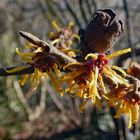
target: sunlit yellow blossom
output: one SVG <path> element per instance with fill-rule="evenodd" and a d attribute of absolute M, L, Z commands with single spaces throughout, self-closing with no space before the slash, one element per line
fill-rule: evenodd
<path fill-rule="evenodd" d="M 121 104 L 119 104 L 119 108 L 116 115 L 113 117 L 118 118 L 119 118 L 122 113 L 123 113 L 129 116 L 129 123 L 128 127 L 131 128 L 132 126 L 132 124 L 134 124 L 138 121 L 139 113 L 139 105 L 135 104 L 135 105 L 129 103 L 129 102 L 124 101 L 123 100 Z"/>
<path fill-rule="evenodd" d="M 61 87 L 61 82 L 62 78 L 60 72 L 60 70 L 58 70 L 58 65 L 60 66 L 62 65 L 56 62 L 58 62 L 57 58 L 53 55 L 50 54 L 45 50 L 46 49 L 39 46 L 34 45 L 30 43 L 26 43 L 26 46 L 24 46 L 28 49 L 30 49 L 30 51 L 26 52 L 20 52 L 18 48 L 16 49 L 16 53 L 21 57 L 25 64 L 25 65 L 20 66 L 11 70 L 7 70 L 7 72 L 12 73 L 23 70 L 31 66 L 33 66 L 34 70 L 34 73 L 29 75 L 29 74 L 24 75 L 22 80 L 20 80 L 20 84 L 23 86 L 30 77 L 30 81 L 32 90 L 35 90 L 39 85 L 43 76 L 47 77 L 49 76 L 57 92 L 58 92 L 62 95 L 64 94 L 63 90 Z M 74 41 L 74 39 L 77 39 L 79 41 L 80 39 L 78 35 L 74 33 L 72 29 L 74 24 L 71 22 L 69 23 L 67 27 L 62 28 L 54 21 L 53 20 L 52 25 L 56 30 L 56 31 L 51 33 L 50 40 L 50 44 L 54 46 L 59 50 L 68 55 L 72 57 L 76 56 L 77 53 L 81 53 L 80 51 L 73 48 L 72 49 L 72 45 Z M 68 73 L 67 78 L 63 79 L 64 81 L 69 79 L 69 75 Z M 80 70 L 79 72 L 77 74 L 79 74 Z M 75 76 L 76 73 L 74 73 Z"/>
<path fill-rule="evenodd" d="M 72 29 L 72 28 L 74 24 L 71 22 L 69 23 L 67 27 L 62 28 L 54 21 L 53 20 L 52 25 L 56 30 L 55 32 L 51 32 L 50 37 L 51 43 L 50 41 L 51 45 L 52 45 L 56 47 L 60 50 L 67 54 L 68 55 L 72 57 L 75 57 L 76 55 L 76 53 L 81 53 L 80 50 L 75 50 L 77 49 L 72 48 L 72 44 L 74 43 L 74 39 L 78 39 L 76 40 L 80 41 L 80 36 L 79 38 L 78 34 L 74 33 Z"/>
<path fill-rule="evenodd" d="M 121 116 L 122 112 L 123 113 L 129 116 L 129 126 L 127 127 L 131 128 L 132 126 L 132 124 L 134 124 L 138 121 L 139 111 L 139 106 L 138 102 L 134 102 L 132 101 L 136 99 L 131 99 L 133 98 L 129 95 L 134 94 L 133 91 L 129 92 L 128 89 L 130 89 L 123 86 L 119 86 L 117 89 L 113 89 L 108 95 L 109 100 L 109 104 L 113 107 L 115 107 L 117 110 L 117 112 L 115 116 L 113 117 L 118 118 Z"/>
<path fill-rule="evenodd" d="M 66 82 L 70 83 L 68 85 L 67 92 L 73 95 L 78 96 L 81 98 L 85 99 L 91 99 L 91 100 L 95 105 L 98 101 L 98 105 L 103 98 L 109 99 L 108 98 L 106 95 L 107 95 L 107 91 L 105 85 L 106 84 L 103 77 L 105 76 L 112 80 L 112 82 L 116 85 L 116 89 L 119 85 L 124 85 L 125 87 L 129 87 L 129 83 L 125 78 L 126 74 L 125 71 L 118 67 L 113 65 L 108 65 L 109 57 L 110 59 L 116 56 L 121 55 L 130 51 L 132 50 L 130 49 L 124 49 L 126 50 L 119 51 L 111 55 L 99 54 L 95 53 L 94 55 L 93 53 L 89 54 L 85 57 L 85 61 L 83 62 L 72 63 L 65 66 L 65 68 L 70 70 L 72 72 L 70 72 L 62 77 L 62 82 Z M 81 113 L 84 108 L 84 107 L 87 102 L 87 100 L 85 100 L 83 104 L 80 106 Z M 99 91 L 100 87 L 102 90 L 102 92 Z M 120 72 L 120 74 L 117 73 L 116 70 Z"/>
<path fill-rule="evenodd" d="M 16 50 L 17 54 L 21 57 L 25 64 L 25 65 L 20 66 L 15 68 L 11 70 L 7 70 L 8 73 L 12 73 L 20 71 L 25 69 L 31 66 L 35 67 L 34 68 L 34 73 L 32 74 L 28 74 L 24 75 L 22 80 L 19 81 L 22 86 L 24 86 L 24 85 L 29 78 L 30 78 L 31 87 L 32 91 L 36 90 L 37 88 L 40 84 L 42 77 L 48 75 L 50 78 L 55 88 L 59 93 L 63 94 L 63 92 L 60 85 L 60 71 L 58 70 L 57 63 L 57 59 L 53 56 L 46 52 L 44 48 L 38 47 L 28 43 L 28 48 L 32 48 L 32 51 L 28 52 L 22 53 L 17 49 Z"/>

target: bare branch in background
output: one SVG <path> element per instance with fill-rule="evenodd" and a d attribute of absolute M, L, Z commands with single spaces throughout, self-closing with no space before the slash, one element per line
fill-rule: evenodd
<path fill-rule="evenodd" d="M 116 110 L 114 108 L 110 108 L 110 113 L 112 117 L 115 127 L 115 134 L 116 140 L 120 140 L 121 135 L 120 134 L 120 129 L 119 122 L 120 120 L 119 119 L 115 119 L 114 116 L 116 114 Z"/>
<path fill-rule="evenodd" d="M 40 97 L 40 101 L 39 105 L 37 105 L 35 109 L 34 113 L 33 117 L 34 115 L 34 120 L 39 118 L 44 111 L 45 109 L 46 93 L 47 89 L 45 86 L 46 86 L 45 83 L 45 79 L 42 79 L 41 87 L 41 91 L 40 95 L 41 93 Z"/>
<path fill-rule="evenodd" d="M 45 108 L 46 94 L 46 88 L 42 88 L 45 86 L 42 86 L 40 101 L 40 104 L 36 106 L 35 110 L 32 110 L 27 101 L 24 95 L 18 82 L 19 81 L 15 81 L 13 82 L 14 86 L 14 87 L 16 91 L 17 95 L 25 110 L 28 116 L 29 121 L 33 121 L 39 118 L 40 116 L 43 112 Z"/>
<path fill-rule="evenodd" d="M 90 2 L 89 0 L 84 0 L 85 2 L 86 7 L 90 16 L 90 18 L 91 18 L 93 14 Z"/>
<path fill-rule="evenodd" d="M 75 117 L 70 115 L 66 110 L 62 103 L 60 101 L 57 97 L 56 94 L 52 88 L 53 87 L 50 87 L 47 83 L 46 87 L 47 86 L 46 88 L 50 95 L 53 101 L 60 111 L 66 115 L 68 117 L 69 121 L 70 121 L 77 127 L 81 126 L 80 125 L 80 123 L 78 119 L 75 119 Z"/>
<path fill-rule="evenodd" d="M 131 57 L 132 61 L 136 61 L 136 58 L 134 45 L 135 41 L 134 43 L 135 40 L 134 39 L 133 28 L 132 21 L 130 17 L 129 8 L 127 0 L 123 0 L 123 4 L 125 13 L 125 18 L 127 31 L 127 35 L 128 45 L 132 50 Z"/>
<path fill-rule="evenodd" d="M 47 9 L 45 9 L 42 5 L 41 1 L 39 0 L 37 1 L 38 5 L 38 6 L 41 12 L 44 17 L 45 20 L 48 24 L 48 20 L 50 20 L 46 13 Z"/>
<path fill-rule="evenodd" d="M 50 95 L 53 101 L 57 107 L 62 113 L 63 111 L 64 113 L 65 109 L 63 105 L 57 97 L 55 92 L 54 91 L 52 87 L 51 87 L 47 84 L 46 83 L 46 88 Z"/>
<path fill-rule="evenodd" d="M 80 11 L 83 19 L 85 23 L 85 26 L 88 22 L 87 15 L 86 16 L 85 10 L 83 6 L 83 0 L 79 0 Z"/>
<path fill-rule="evenodd" d="M 140 55 L 139 54 L 139 52 L 140 50 L 136 48 L 135 47 L 136 44 L 134 43 L 136 43 L 134 39 L 133 29 L 132 20 L 130 17 L 129 9 L 127 0 L 122 0 L 123 2 L 123 7 L 124 7 L 123 9 L 125 13 L 125 18 L 126 24 L 125 22 L 126 26 L 127 36 L 128 48 L 129 46 L 132 50 L 131 54 L 126 54 L 122 56 L 120 56 L 117 62 L 118 62 L 117 64 L 118 66 L 122 66 L 123 62 L 129 57 L 131 57 L 132 60 L 130 61 L 136 61 L 136 56 Z"/>
<path fill-rule="evenodd" d="M 57 9 L 58 12 L 56 13 L 59 13 L 61 15 L 61 19 L 63 24 L 66 25 L 68 24 L 70 20 L 66 14 L 67 14 L 67 11 L 65 5 L 63 1 L 57 2 L 53 2 L 52 0 L 52 4 L 53 3 L 56 5 Z M 47 4 L 47 0 L 46 0 L 46 4 Z M 65 17 L 65 18 L 64 19 L 64 17 Z"/>
<path fill-rule="evenodd" d="M 52 1 L 45 0 L 47 1 L 45 1 L 46 3 L 47 8 L 48 6 L 48 11 L 53 15 L 51 16 L 55 17 L 55 20 L 62 24 L 64 24 L 64 21 L 65 20 L 61 19 L 65 17 L 61 17 L 59 14 L 58 10 L 55 9 L 56 3 L 55 3 Z"/>
<path fill-rule="evenodd" d="M 70 57 L 62 52 L 61 52 L 55 47 L 49 44 L 49 43 L 42 40 L 41 40 L 33 35 L 27 32 L 20 31 L 20 35 L 26 39 L 28 41 L 37 46 L 39 46 L 46 49 L 47 52 L 56 56 L 59 57 L 62 61 L 67 62 L 76 62 L 76 59 L 74 59 Z"/>
<path fill-rule="evenodd" d="M 121 119 L 122 128 L 123 136 L 124 140 L 128 140 L 128 133 L 129 131 L 126 124 L 126 120 L 125 116 L 123 116 L 119 119 Z"/>
<path fill-rule="evenodd" d="M 28 116 L 29 121 L 30 120 L 33 120 L 33 114 L 32 110 L 29 105 L 23 94 L 23 93 L 19 84 L 17 81 L 15 81 L 13 82 L 14 86 L 14 87 L 16 91 L 17 95 L 25 110 Z"/>
<path fill-rule="evenodd" d="M 64 0 L 64 2 L 67 8 L 71 15 L 74 19 L 76 23 L 79 27 L 80 29 L 82 27 L 81 23 L 77 16 L 69 4 L 67 0 Z"/>
<path fill-rule="evenodd" d="M 97 5 L 95 1 L 96 0 L 92 0 L 92 4 L 95 10 L 96 12 L 97 10 Z"/>

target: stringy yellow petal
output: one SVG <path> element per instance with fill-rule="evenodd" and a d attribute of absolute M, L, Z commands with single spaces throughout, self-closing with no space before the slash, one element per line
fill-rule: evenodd
<path fill-rule="evenodd" d="M 104 69 L 103 73 L 107 75 L 105 76 L 108 76 L 115 84 L 116 82 L 116 89 L 118 85 L 118 83 L 126 85 L 128 87 L 129 87 L 129 83 L 122 77 L 119 75 L 114 71 L 110 68 L 108 67 L 105 68 L 107 69 Z"/>
<path fill-rule="evenodd" d="M 86 100 L 83 102 L 82 103 L 80 106 L 80 112 L 83 113 L 86 103 L 87 105 L 88 100 Z"/>
<path fill-rule="evenodd" d="M 31 76 L 30 80 L 31 82 L 36 78 L 37 74 L 37 69 L 35 67 L 34 72 Z"/>
<path fill-rule="evenodd" d="M 26 47 L 27 49 L 36 48 L 38 47 L 34 45 L 29 42 L 26 42 L 25 48 Z"/>
<path fill-rule="evenodd" d="M 114 52 L 109 55 L 107 55 L 108 60 L 109 59 L 113 59 L 111 58 L 116 57 L 118 56 L 126 53 L 131 52 L 131 48 L 127 48 L 127 49 L 122 50 L 115 52 Z"/>
<path fill-rule="evenodd" d="M 94 95 L 94 91 L 93 93 L 94 89 L 93 90 L 94 86 L 95 78 L 94 72 L 91 72 L 91 80 L 89 84 L 89 97 L 93 97 Z"/>
<path fill-rule="evenodd" d="M 36 54 L 33 52 L 23 53 L 19 52 L 18 48 L 16 48 L 16 53 L 22 57 L 32 57 Z"/>
<path fill-rule="evenodd" d="M 52 25 L 57 31 L 60 31 L 61 29 L 58 24 L 54 21 L 53 20 Z"/>
<path fill-rule="evenodd" d="M 128 102 L 123 102 L 123 106 L 124 112 L 125 114 L 129 115 L 130 105 Z"/>
<path fill-rule="evenodd" d="M 128 128 L 131 128 L 132 126 L 132 113 L 130 108 L 129 111 L 129 123 Z"/>
<path fill-rule="evenodd" d="M 36 53 L 43 52 L 43 49 L 40 47 L 39 47 L 33 52 Z"/>
<path fill-rule="evenodd" d="M 117 71 L 121 72 L 124 76 L 126 76 L 126 72 L 121 68 L 117 66 L 113 65 L 109 67 L 111 67 L 111 69 L 119 70 Z"/>
<path fill-rule="evenodd" d="M 71 63 L 70 63 L 64 66 L 63 68 L 64 70 L 69 67 L 74 65 L 75 66 L 83 66 L 83 63 L 77 62 L 73 62 Z"/>
<path fill-rule="evenodd" d="M 42 72 L 35 68 L 34 73 L 32 75 L 30 81 L 31 79 L 31 83 L 33 91 L 35 91 L 38 87 L 41 81 L 42 73 Z"/>
<path fill-rule="evenodd" d="M 95 75 L 94 72 L 91 72 L 91 81 L 89 87 L 89 97 L 92 97 L 94 103 L 95 103 L 96 97 L 100 99 L 100 96 L 98 92 L 97 86 L 97 82 L 99 70 L 97 66 L 95 69 Z"/>
<path fill-rule="evenodd" d="M 139 105 L 135 104 L 137 105 L 131 105 L 130 108 L 132 115 L 132 123 L 134 124 L 138 121 L 139 115 Z"/>
<path fill-rule="evenodd" d="M 96 102 L 96 96 L 94 96 L 90 99 L 92 99 L 92 103 L 95 104 Z"/>
<path fill-rule="evenodd" d="M 50 45 L 55 45 L 55 44 L 60 42 L 60 39 L 56 39 L 50 43 L 52 44 Z"/>
<path fill-rule="evenodd" d="M 18 72 L 30 67 L 31 66 L 19 66 L 10 70 L 5 69 L 6 72 L 9 73 L 13 73 Z"/>
<path fill-rule="evenodd" d="M 60 70 L 58 68 L 57 64 L 54 64 L 53 69 L 59 81 L 61 81 L 61 77 Z"/>
<path fill-rule="evenodd" d="M 85 57 L 85 61 L 86 60 L 90 57 L 96 60 L 98 58 L 97 54 L 89 53 L 91 54 L 89 54 Z"/>
<path fill-rule="evenodd" d="M 53 84 L 57 92 L 59 92 L 62 97 L 64 94 L 64 93 L 61 88 L 59 81 L 56 80 L 54 76 L 53 71 L 50 69 L 48 72 L 48 73 Z"/>
<path fill-rule="evenodd" d="M 101 100 L 97 98 L 96 101 L 97 107 L 100 112 L 102 108 L 102 105 Z"/>
<path fill-rule="evenodd" d="M 84 72 L 85 71 L 81 69 L 81 70 L 70 72 L 72 73 L 69 73 L 62 77 L 62 81 L 65 82 L 67 82 L 74 79 L 78 76 Z"/>
<path fill-rule="evenodd" d="M 23 79 L 19 81 L 20 85 L 23 86 L 24 86 L 29 76 L 28 74 L 24 75 L 23 74 Z"/>
<path fill-rule="evenodd" d="M 72 29 L 74 25 L 73 21 L 72 23 L 71 21 L 68 25 L 68 29 Z"/>
<path fill-rule="evenodd" d="M 103 79 L 101 75 L 100 73 L 98 77 L 102 90 L 103 88 L 103 92 L 106 94 L 107 93 L 106 90 L 103 80 Z"/>
<path fill-rule="evenodd" d="M 94 81 L 95 79 L 93 87 L 94 88 L 94 92 L 95 96 L 99 98 L 100 99 L 101 99 L 99 94 L 98 91 L 97 86 L 97 82 L 99 71 L 98 67 L 96 67 L 95 70 L 95 77 Z"/>
<path fill-rule="evenodd" d="M 76 94 L 77 96 L 82 98 L 83 96 L 83 90 L 79 89 L 78 90 Z"/>
<path fill-rule="evenodd" d="M 75 34 L 73 34 L 73 38 L 79 39 L 77 40 L 80 41 L 80 39 L 79 35 Z"/>
<path fill-rule="evenodd" d="M 25 61 L 29 63 L 32 63 L 33 62 L 32 57 L 36 54 L 33 52 L 23 53 L 19 52 L 18 48 L 16 48 L 16 52 L 19 56 L 20 55 L 21 58 Z"/>

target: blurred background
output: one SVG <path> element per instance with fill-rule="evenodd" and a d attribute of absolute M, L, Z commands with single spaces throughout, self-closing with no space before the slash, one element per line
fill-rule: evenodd
<path fill-rule="evenodd" d="M 101 111 L 98 111 L 96 107 L 89 103 L 86 108 L 85 113 L 81 114 L 79 110 L 80 101 L 77 98 L 73 99 L 66 95 L 62 98 L 55 91 L 51 85 L 51 83 L 43 79 L 41 84 L 37 91 L 28 98 L 23 95 L 29 91 L 29 86 L 28 82 L 24 87 L 19 86 L 18 80 L 22 77 L 14 76 L 7 77 L 0 77 L 0 139 L 3 140 L 73 140 L 126 140 L 140 140 L 140 123 L 138 122 L 132 129 L 128 130 L 128 118 L 124 116 L 117 120 L 113 118 L 115 111 L 104 103 Z M 17 47 L 23 51 L 25 50 L 24 43 L 25 45 L 25 40 L 19 36 L 19 30 L 27 31 L 44 40 L 48 40 L 48 33 L 53 30 L 54 30 L 51 24 L 52 21 L 56 21 L 61 27 L 65 26 L 70 22 L 74 22 L 74 31 L 78 33 L 79 28 L 85 28 L 87 24 L 91 19 L 93 15 L 98 9 L 105 8 L 112 8 L 118 15 L 119 19 L 123 20 L 125 27 L 124 32 L 117 41 L 113 49 L 114 50 L 130 47 L 134 50 L 131 55 L 124 55 L 113 62 L 120 66 L 127 67 L 131 61 L 136 61 L 140 63 L 139 55 L 140 53 L 140 0 L 1 0 L 0 3 L 0 67 L 11 66 L 17 65 L 21 63 L 21 59 L 16 55 L 15 50 Z"/>

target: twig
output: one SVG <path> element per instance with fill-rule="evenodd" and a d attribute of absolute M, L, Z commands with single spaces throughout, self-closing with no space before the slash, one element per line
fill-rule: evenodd
<path fill-rule="evenodd" d="M 116 136 L 116 140 L 120 140 L 120 136 L 119 125 L 119 120 L 115 119 L 114 116 L 116 112 L 116 110 L 115 109 L 110 107 L 110 111 L 113 121 L 115 125 Z"/>
<path fill-rule="evenodd" d="M 86 25 L 88 22 L 87 18 L 85 12 L 85 11 L 83 7 L 83 0 L 79 0 L 80 11 Z"/>
<path fill-rule="evenodd" d="M 41 47 L 45 49 L 45 51 L 58 57 L 62 60 L 67 63 L 76 62 L 76 59 L 74 59 L 70 57 L 62 52 L 61 52 L 55 47 L 49 44 L 49 43 L 42 40 L 41 40 L 33 35 L 27 32 L 20 31 L 20 35 L 26 39 L 28 41 L 37 46 Z"/>
<path fill-rule="evenodd" d="M 43 80 L 42 83 L 41 87 L 41 91 L 40 104 L 37 106 L 36 107 L 34 113 L 34 120 L 39 118 L 43 112 L 45 108 L 46 94 L 47 89 L 43 87 L 46 86 L 44 82 L 45 82 L 45 79 L 41 79 Z"/>
<path fill-rule="evenodd" d="M 50 95 L 55 104 L 61 112 L 65 114 L 67 116 L 68 116 L 69 121 L 71 122 L 78 128 L 80 125 L 79 121 L 74 118 L 74 117 L 69 115 L 69 114 L 63 105 L 59 100 L 51 87 L 47 84 L 47 87 L 46 88 Z"/>
<path fill-rule="evenodd" d="M 50 95 L 53 101 L 60 111 L 63 112 L 65 111 L 65 109 L 61 102 L 59 100 L 56 95 L 57 94 L 53 92 L 55 91 L 47 84 L 46 83 L 46 88 Z"/>
<path fill-rule="evenodd" d="M 58 12 L 56 12 L 54 5 L 55 5 L 57 4 L 52 1 L 50 1 L 46 0 L 45 2 L 49 12 L 50 12 L 52 16 L 51 17 L 55 17 L 56 20 L 61 23 L 64 23 L 64 21 L 61 16 L 60 16 Z M 48 17 L 50 18 L 50 16 Z"/>
<path fill-rule="evenodd" d="M 128 132 L 129 134 L 128 129 L 126 125 L 126 121 L 123 115 L 121 118 L 122 129 L 123 135 L 124 140 L 128 140 Z"/>
<path fill-rule="evenodd" d="M 92 16 L 93 13 L 92 12 L 91 5 L 89 1 L 90 0 L 85 0 L 85 2 L 88 12 L 91 18 Z"/>
<path fill-rule="evenodd" d="M 39 0 L 36 2 L 38 3 L 38 7 L 40 10 L 46 22 L 48 23 L 48 17 L 46 13 L 47 9 L 45 9 L 42 5 L 41 1 Z M 50 20 L 50 19 L 49 18 L 49 20 Z"/>
<path fill-rule="evenodd" d="M 66 63 L 70 63 L 78 61 L 77 60 L 70 57 L 62 52 L 61 53 L 58 49 L 51 45 L 47 42 L 41 40 L 35 36 L 27 32 L 20 31 L 20 35 L 26 39 L 28 41 L 38 47 L 38 46 L 43 47 L 46 51 L 47 52 L 54 55 L 59 59 L 64 62 Z M 9 73 L 5 70 L 10 70 L 15 68 L 19 66 L 13 66 L 15 67 L 10 67 L 0 68 L 0 76 L 18 75 L 25 74 L 30 74 L 34 72 L 34 67 L 32 66 L 29 67 L 24 69 L 24 70 L 19 71 L 11 73 Z"/>
<path fill-rule="evenodd" d="M 96 0 L 92 0 L 92 4 L 94 7 L 95 11 L 97 11 L 97 5 L 95 1 Z"/>
<path fill-rule="evenodd" d="M 13 82 L 14 86 L 14 87 L 16 91 L 17 95 L 25 110 L 28 116 L 28 119 L 31 121 L 33 121 L 39 118 L 43 111 L 44 111 L 45 107 L 46 93 L 46 88 L 43 89 L 41 93 L 40 102 L 39 106 L 36 107 L 35 110 L 32 110 L 23 94 L 23 93 L 19 84 L 17 81 L 15 81 Z"/>
<path fill-rule="evenodd" d="M 33 119 L 33 113 L 27 101 L 24 96 L 19 84 L 17 81 L 15 81 L 13 82 L 14 86 L 14 87 L 16 91 L 17 95 L 25 110 L 28 116 L 28 118 L 31 122 Z"/>
<path fill-rule="evenodd" d="M 69 22 L 68 16 L 66 14 L 66 8 L 65 8 L 61 5 L 62 4 L 58 2 L 57 4 L 57 8 L 62 18 L 64 24 L 67 25 Z M 53 3 L 54 3 L 54 2 L 53 1 Z M 64 17 L 66 18 L 63 18 Z"/>
<path fill-rule="evenodd" d="M 74 19 L 76 23 L 79 27 L 80 29 L 82 26 L 77 16 L 73 10 L 70 6 L 68 2 L 66 1 L 68 0 L 64 0 L 66 6 L 68 10 Z"/>
<path fill-rule="evenodd" d="M 132 61 L 136 61 L 135 51 L 134 46 L 134 41 L 133 28 L 129 13 L 129 9 L 128 5 L 127 0 L 123 0 L 123 2 L 125 13 L 126 22 L 127 34 L 127 38 L 129 47 L 131 47 L 132 51 L 131 55 Z"/>

